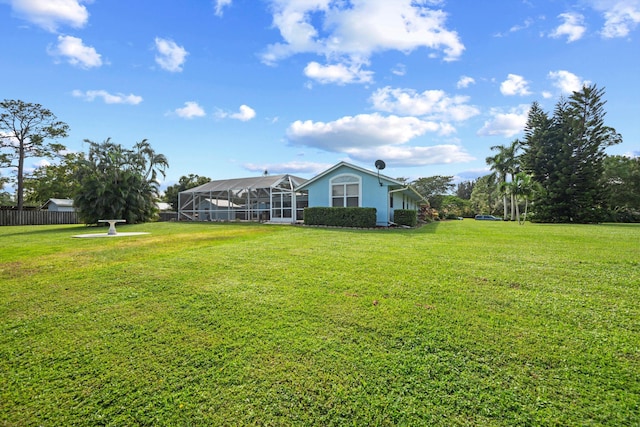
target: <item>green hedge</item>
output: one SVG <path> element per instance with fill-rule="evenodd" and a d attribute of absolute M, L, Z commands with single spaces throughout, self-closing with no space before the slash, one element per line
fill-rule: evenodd
<path fill-rule="evenodd" d="M 349 227 L 372 228 L 376 226 L 376 208 L 346 207 L 308 207 L 304 209 L 304 225 L 315 225 L 336 226 Z"/>
<path fill-rule="evenodd" d="M 402 226 L 406 226 L 415 227 L 417 224 L 417 213 L 415 210 L 396 209 L 394 212 L 394 217 L 393 222 L 398 225 Z"/>

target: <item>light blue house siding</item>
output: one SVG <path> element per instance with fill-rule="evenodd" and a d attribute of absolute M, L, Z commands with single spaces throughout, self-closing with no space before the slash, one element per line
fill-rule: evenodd
<path fill-rule="evenodd" d="M 420 202 L 425 202 L 420 195 L 400 182 L 396 180 L 342 161 L 333 167 L 311 179 L 297 190 L 308 192 L 308 207 L 353 206 L 375 208 L 377 213 L 376 222 L 378 226 L 387 226 L 392 222 L 394 209 L 407 209 L 418 210 Z"/>

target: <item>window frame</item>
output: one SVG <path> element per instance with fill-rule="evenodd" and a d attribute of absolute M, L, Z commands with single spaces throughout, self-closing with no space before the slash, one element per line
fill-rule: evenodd
<path fill-rule="evenodd" d="M 343 186 L 342 202 L 343 204 L 341 207 L 353 207 L 348 205 L 348 199 L 356 196 L 348 195 L 347 188 L 348 185 L 358 185 L 357 198 L 357 207 L 362 207 L 362 177 L 358 175 L 350 173 L 344 173 L 332 177 L 329 181 L 329 207 L 340 207 L 334 205 L 334 198 L 337 199 L 338 197 L 333 195 L 334 186 Z M 343 182 L 335 182 L 335 181 L 345 180 Z"/>

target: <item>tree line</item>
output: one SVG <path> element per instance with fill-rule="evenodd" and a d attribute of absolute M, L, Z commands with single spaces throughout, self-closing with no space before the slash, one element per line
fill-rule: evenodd
<path fill-rule="evenodd" d="M 522 140 L 516 139 L 509 144 L 490 147 L 495 154 L 485 159 L 492 172 L 475 180 L 453 184 L 453 176 L 435 176 L 418 179 L 410 183 L 444 217 L 470 217 L 476 214 L 495 214 L 507 219 L 521 221 L 525 218 L 541 222 L 569 222 L 588 223 L 606 221 L 640 222 L 640 158 L 606 155 L 605 149 L 621 142 L 622 138 L 614 129 L 605 125 L 604 90 L 592 84 L 558 102 L 552 114 L 545 112 L 535 101 L 529 112 Z M 158 176 L 164 175 L 169 163 L 164 155 L 156 153 L 147 140 L 135 143 L 132 148 L 126 148 L 108 139 L 101 143 L 85 140 L 89 147 L 88 153 L 72 153 L 56 140 L 67 136 L 69 127 L 43 106 L 16 100 L 4 100 L 0 105 L 0 168 L 15 168 L 17 210 L 23 209 L 25 201 L 40 204 L 51 198 L 71 198 L 85 223 L 95 223 L 98 219 L 121 218 L 133 223 L 151 220 L 156 212 L 156 201 L 160 198 Z M 179 192 L 209 182 L 209 178 L 191 174 L 180 178 L 178 183 L 167 188 L 163 198 L 177 210 Z M 31 157 L 58 159 L 59 163 L 36 169 L 30 176 L 25 171 L 25 159 Z M 12 203 L 10 195 L 1 191 L 2 185 L 10 181 L 10 177 L 0 176 L 0 204 Z"/>
<path fill-rule="evenodd" d="M 164 155 L 156 153 L 146 139 L 134 144 L 132 148 L 127 148 L 108 139 L 101 143 L 85 140 L 89 147 L 88 153 L 69 153 L 63 144 L 55 142 L 59 138 L 66 137 L 69 127 L 50 111 L 39 104 L 28 103 L 18 100 L 4 100 L 0 105 L 0 168 L 15 168 L 17 210 L 24 210 L 25 200 L 40 204 L 50 198 L 72 198 L 81 219 L 88 224 L 95 224 L 100 219 L 123 219 L 132 224 L 151 220 L 157 211 L 156 202 L 159 196 L 159 176 L 164 175 L 169 162 Z M 58 159 L 58 164 L 38 168 L 29 176 L 25 170 L 25 159 L 32 157 Z M 0 185 L 8 182 L 10 177 L 0 177 Z M 3 202 L 11 201 L 5 192 L 1 197 Z"/>
<path fill-rule="evenodd" d="M 623 141 L 621 135 L 605 124 L 604 90 L 591 84 L 572 94 L 568 99 L 562 98 L 556 105 L 552 114 L 546 113 L 535 101 L 531 106 L 524 131 L 524 138 L 514 140 L 510 144 L 491 147 L 495 154 L 486 158 L 492 173 L 471 181 L 459 183 L 454 196 L 453 176 L 439 176 L 417 179 L 413 184 L 443 216 L 472 216 L 477 213 L 499 214 L 505 219 L 521 221 L 525 218 L 541 222 L 558 222 L 593 223 L 605 221 L 640 222 L 640 158 L 606 155 L 606 149 Z"/>

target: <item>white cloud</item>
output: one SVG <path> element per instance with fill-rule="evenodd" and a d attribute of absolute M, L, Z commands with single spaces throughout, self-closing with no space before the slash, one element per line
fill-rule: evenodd
<path fill-rule="evenodd" d="M 239 111 L 235 113 L 227 112 L 220 110 L 215 113 L 216 117 L 221 119 L 225 118 L 229 118 L 239 120 L 245 122 L 250 120 L 254 118 L 256 114 L 255 110 L 248 106 L 243 104 L 239 107 Z"/>
<path fill-rule="evenodd" d="M 529 28 L 534 22 L 535 21 L 531 18 L 527 18 L 522 24 L 518 24 L 511 27 L 509 30 L 510 33 L 516 32 Z"/>
<path fill-rule="evenodd" d="M 376 110 L 403 115 L 418 116 L 424 116 L 434 120 L 461 122 L 479 114 L 480 112 L 477 107 L 467 104 L 469 97 L 465 96 L 450 96 L 441 90 L 429 90 L 419 93 L 411 89 L 405 89 L 386 87 L 375 91 L 370 98 L 370 101 Z"/>
<path fill-rule="evenodd" d="M 465 88 L 469 87 L 471 84 L 475 84 L 476 83 L 474 78 L 467 76 L 461 76 L 456 85 L 457 89 Z"/>
<path fill-rule="evenodd" d="M 354 148 L 369 148 L 392 144 L 403 144 L 416 137 L 429 132 L 435 133 L 440 131 L 441 127 L 438 123 L 425 121 L 412 117 L 385 116 L 376 113 L 353 116 L 347 116 L 331 122 L 296 121 L 290 125 L 287 131 L 287 137 L 294 144 L 318 148 L 333 152 L 342 152 Z"/>
<path fill-rule="evenodd" d="M 317 174 L 333 166 L 333 164 L 298 161 L 291 161 L 291 162 L 260 164 L 248 163 L 243 165 L 244 168 L 252 172 L 262 172 L 267 171 L 271 174 L 285 174 L 289 173 L 298 174 Z"/>
<path fill-rule="evenodd" d="M 84 92 L 75 89 L 71 94 L 75 97 L 83 98 L 87 101 L 93 101 L 97 98 L 101 98 L 106 104 L 123 104 L 136 105 L 142 102 L 143 97 L 131 94 L 127 95 L 121 93 L 111 94 L 104 90 L 91 90 Z"/>
<path fill-rule="evenodd" d="M 529 83 L 522 76 L 514 74 L 508 74 L 507 79 L 501 83 L 500 88 L 501 93 L 506 96 L 511 96 L 518 95 L 523 96 L 530 95 L 531 93 L 528 88 Z"/>
<path fill-rule="evenodd" d="M 301 53 L 313 53 L 324 56 L 330 64 L 345 63 L 346 69 L 357 70 L 364 64 L 368 64 L 371 54 L 388 50 L 396 50 L 408 53 L 419 48 L 426 48 L 441 54 L 446 62 L 458 59 L 465 49 L 456 32 L 446 28 L 447 14 L 441 10 L 433 8 L 441 2 L 429 1 L 399 0 L 373 0 L 352 2 L 325 0 L 270 0 L 273 17 L 273 26 L 278 29 L 283 41 L 268 46 L 262 57 L 263 63 L 274 64 L 284 58 Z M 362 79 L 352 79 L 351 82 L 360 82 Z M 344 82 L 339 77 L 335 82 Z"/>
<path fill-rule="evenodd" d="M 8 0 L 15 15 L 35 24 L 48 31 L 53 32 L 57 31 L 58 27 L 62 25 L 68 25 L 74 28 L 81 28 L 87 23 L 89 14 L 86 8 L 82 3 L 86 3 L 89 1 L 81 0 Z"/>
<path fill-rule="evenodd" d="M 186 101 L 184 107 L 176 109 L 174 112 L 176 115 L 182 118 L 191 119 L 197 117 L 202 117 L 206 116 L 205 110 L 196 102 L 192 101 Z"/>
<path fill-rule="evenodd" d="M 223 8 L 232 4 L 232 0 L 215 0 L 215 13 L 218 17 L 223 15 Z"/>
<path fill-rule="evenodd" d="M 329 83 L 335 83 L 342 85 L 349 83 L 368 83 L 372 82 L 372 78 L 373 72 L 369 71 L 360 70 L 360 64 L 353 66 L 348 66 L 344 64 L 322 65 L 316 62 L 311 62 L 304 68 L 304 73 L 306 76 L 324 84 Z"/>
<path fill-rule="evenodd" d="M 7 132 L 4 132 L 0 131 L 0 143 L 6 144 L 11 147 L 19 147 L 19 142 L 15 137 L 15 136 Z M 1 170 L 3 168 L 0 168 L 0 172 Z"/>
<path fill-rule="evenodd" d="M 559 70 L 557 71 L 552 71 L 548 73 L 548 77 L 552 82 L 553 86 L 559 89 L 562 94 L 570 94 L 576 91 L 580 91 L 583 86 L 591 84 L 589 80 L 583 80 L 578 76 L 568 71 L 564 70 Z"/>
<path fill-rule="evenodd" d="M 640 22 L 640 0 L 590 0 L 590 2 L 596 10 L 603 12 L 605 22 L 601 32 L 602 36 L 606 38 L 626 37 L 629 33 L 637 27 Z"/>
<path fill-rule="evenodd" d="M 524 30 L 528 28 L 533 24 L 534 24 L 535 20 L 531 18 L 527 18 L 522 24 L 518 24 L 514 25 L 506 32 L 500 32 L 495 34 L 494 37 L 505 37 L 509 35 L 511 33 L 515 33 Z"/>
<path fill-rule="evenodd" d="M 523 131 L 524 127 L 525 127 L 530 106 L 528 105 L 521 105 L 506 112 L 496 108 L 490 110 L 490 114 L 493 118 L 489 121 L 485 121 L 484 126 L 476 133 L 480 136 L 498 136 L 511 137 Z"/>
<path fill-rule="evenodd" d="M 416 166 L 430 164 L 467 162 L 473 158 L 457 145 L 450 144 L 431 146 L 409 146 L 408 142 L 427 133 L 447 134 L 453 129 L 449 126 L 412 117 L 385 116 L 376 113 L 347 116 L 331 122 L 296 121 L 287 128 L 287 137 L 291 144 L 310 147 L 326 151 L 346 154 L 352 159 L 366 162 L 381 158 L 396 166 Z"/>
<path fill-rule="evenodd" d="M 103 62 L 100 56 L 93 47 L 84 45 L 82 39 L 71 36 L 60 35 L 58 38 L 58 45 L 54 48 L 49 48 L 48 53 L 53 56 L 66 58 L 69 63 L 75 66 L 86 69 L 103 66 Z"/>
<path fill-rule="evenodd" d="M 246 105 L 241 105 L 238 112 L 230 115 L 231 118 L 236 119 L 242 121 L 248 121 L 252 119 L 256 116 L 256 112 L 250 107 Z"/>
<path fill-rule="evenodd" d="M 426 146 L 412 146 L 408 147 L 394 146 L 384 146 L 371 149 L 363 149 L 355 148 L 348 151 L 349 156 L 354 159 L 363 162 L 372 162 L 377 159 L 383 158 L 389 164 L 398 167 L 413 167 L 440 164 L 462 163 L 476 160 L 460 146 L 451 144 L 442 144 L 444 145 Z"/>
<path fill-rule="evenodd" d="M 188 53 L 182 46 L 177 45 L 174 41 L 157 37 L 155 39 L 155 46 L 158 52 L 155 58 L 157 64 L 163 69 L 170 72 L 181 72 Z"/>
<path fill-rule="evenodd" d="M 52 164 L 46 159 L 40 159 L 33 164 L 33 167 L 37 169 L 38 168 L 50 166 Z"/>
<path fill-rule="evenodd" d="M 395 75 L 400 76 L 404 76 L 406 73 L 406 67 L 404 64 L 398 63 L 396 66 L 392 68 L 391 72 Z"/>
<path fill-rule="evenodd" d="M 565 21 L 550 34 L 551 37 L 556 38 L 567 36 L 567 41 L 568 43 L 576 41 L 582 38 L 582 37 L 586 31 L 586 27 L 584 24 L 584 18 L 582 14 L 567 12 L 557 16 Z"/>

